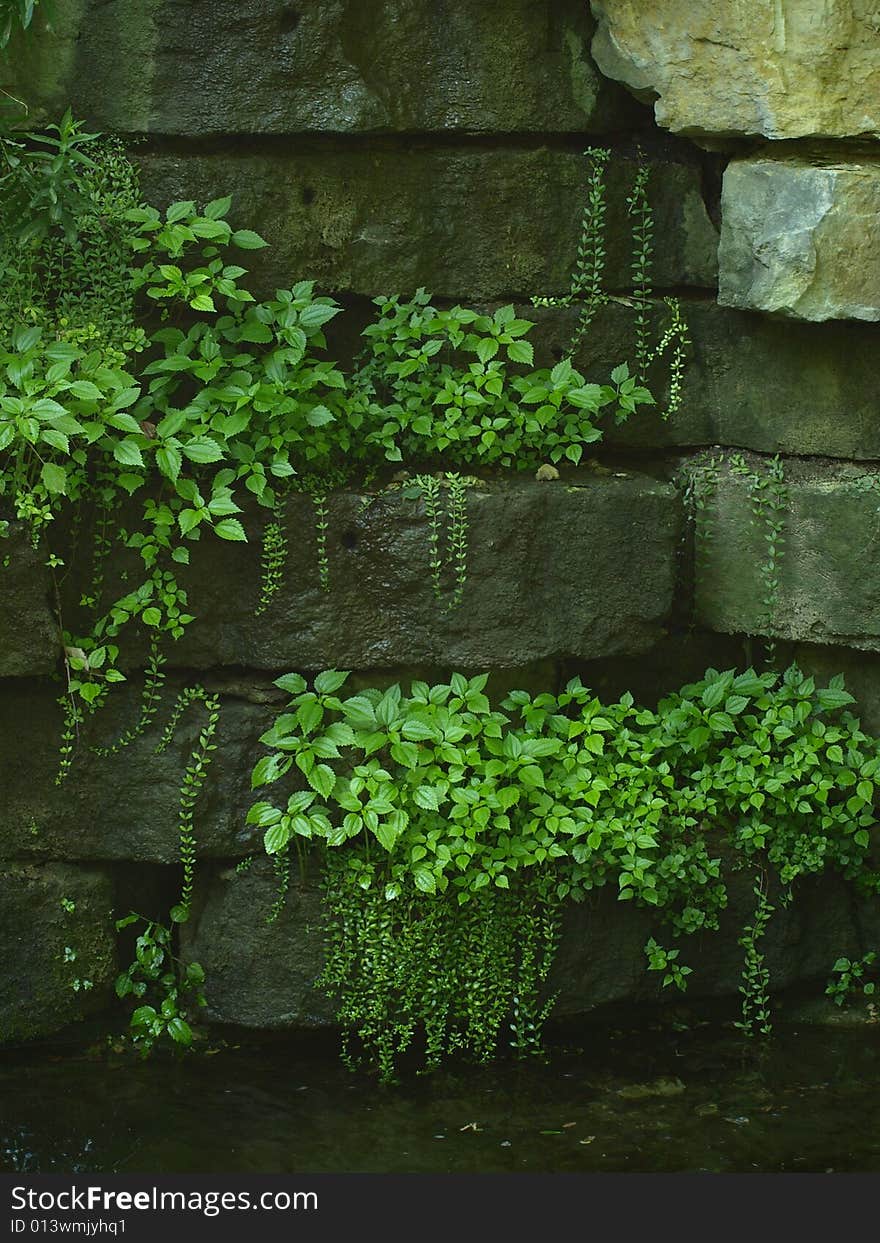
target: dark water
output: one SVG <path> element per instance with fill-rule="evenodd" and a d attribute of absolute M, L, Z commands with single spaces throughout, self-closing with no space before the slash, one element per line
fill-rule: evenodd
<path fill-rule="evenodd" d="M 717 1027 L 581 1035 L 580 1045 L 554 1046 L 546 1063 L 503 1062 L 490 1067 L 464 1066 L 430 1076 L 406 1075 L 400 1085 L 382 1089 L 368 1075 L 351 1075 L 337 1062 L 332 1041 L 317 1051 L 294 1046 L 230 1047 L 178 1061 L 138 1062 L 41 1051 L 13 1056 L 0 1069 L 0 1169 L 26 1172 L 258 1173 L 512 1171 L 589 1172 L 880 1171 L 880 1026 L 855 1031 L 793 1030 L 759 1046 Z"/>

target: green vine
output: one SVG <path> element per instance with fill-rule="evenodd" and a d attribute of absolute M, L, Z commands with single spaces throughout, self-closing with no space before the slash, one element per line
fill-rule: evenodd
<path fill-rule="evenodd" d="M 746 478 L 753 526 L 760 532 L 764 543 L 764 556 L 759 566 L 759 574 L 762 586 L 762 611 L 759 623 L 760 629 L 769 635 L 767 647 L 769 661 L 775 661 L 776 644 L 772 636 L 775 626 L 780 582 L 779 578 L 785 543 L 784 533 L 789 504 L 789 497 L 782 458 L 778 454 L 764 465 L 751 469 L 741 454 L 731 456 L 731 468 L 733 472 Z"/>
<path fill-rule="evenodd" d="M 169 721 L 156 748 L 157 755 L 165 751 L 172 741 L 184 713 L 195 704 L 202 704 L 207 716 L 206 724 L 201 729 L 184 774 L 179 801 L 179 857 L 184 872 L 179 901 L 171 910 L 171 919 L 176 923 L 186 922 L 189 918 L 194 881 L 197 847 L 193 828 L 194 808 L 205 782 L 207 772 L 217 747 L 214 741 L 220 718 L 219 697 L 199 685 L 186 688 L 177 696 Z"/>
<path fill-rule="evenodd" d="M 745 1035 L 751 1037 L 757 1034 L 768 1036 L 772 1031 L 769 988 L 770 977 L 760 945 L 765 934 L 767 925 L 774 908 L 769 902 L 762 880 L 758 879 L 754 887 L 756 905 L 752 923 L 746 926 L 738 942 L 746 951 L 740 991 L 742 998 L 742 1018 L 734 1025 Z"/>
<path fill-rule="evenodd" d="M 446 478 L 449 494 L 449 552 L 454 578 L 454 590 L 448 609 L 454 609 L 461 605 L 467 576 L 468 538 L 467 495 L 467 481 L 457 474 L 448 474 Z"/>
<path fill-rule="evenodd" d="M 262 539 L 260 597 L 255 612 L 257 616 L 263 615 L 269 608 L 272 601 L 283 585 L 284 573 L 289 553 L 289 544 L 284 525 L 280 502 L 277 499 L 273 511 L 273 518 L 264 528 Z"/>
<path fill-rule="evenodd" d="M 654 218 L 648 194 L 650 171 L 641 154 L 632 189 L 626 199 L 627 212 L 632 224 L 631 292 L 625 297 L 612 295 L 603 287 L 606 260 L 607 168 L 611 153 L 609 148 L 589 148 L 583 153 L 589 162 L 587 189 L 575 262 L 572 273 L 569 293 L 563 297 L 536 297 L 531 300 L 536 307 L 580 305 L 579 318 L 568 347 L 569 356 L 573 356 L 580 348 L 599 309 L 612 301 L 635 309 L 634 341 L 635 361 L 634 374 L 629 379 L 630 387 L 644 393 L 650 367 L 668 356 L 667 401 L 660 413 L 665 421 L 680 409 L 687 347 L 690 341 L 679 300 L 671 297 L 662 299 L 667 310 L 667 321 L 655 345 L 651 346 L 653 311 L 652 278 L 654 250 Z"/>
<path fill-rule="evenodd" d="M 880 881 L 867 859 L 878 796 L 880 741 L 866 735 L 846 709 L 852 702 L 839 677 L 821 690 L 794 665 L 784 674 L 713 670 L 651 710 L 637 707 L 630 696 L 604 705 L 575 678 L 560 695 L 514 692 L 495 710 L 484 693 L 486 679 L 454 674 L 448 684 L 368 689 L 340 699 L 348 674 L 329 670 L 309 684 L 297 673 L 277 680 L 292 699 L 261 740 L 268 750 L 253 770 L 252 787 L 286 785 L 285 794 L 253 804 L 247 822 L 262 829 L 267 853 L 285 856 L 291 843 L 315 843 L 324 850 L 331 951 L 324 983 L 340 996 L 340 1019 L 387 1075 L 394 1057 L 425 1027 L 429 1052 L 497 1047 L 497 1024 L 481 1046 L 470 1023 L 465 981 L 478 978 L 466 934 L 467 909 L 478 902 L 477 926 L 489 926 L 484 904 L 500 903 L 498 919 L 515 921 L 512 958 L 501 926 L 492 933 L 498 1007 L 506 1008 L 517 1049 L 537 1044 L 547 1000 L 542 993 L 552 959 L 559 902 L 610 884 L 619 897 L 650 908 L 677 937 L 715 928 L 728 899 L 722 857 L 774 876 L 785 893 L 799 877 L 835 868 L 876 894 Z M 770 1018 L 759 945 L 770 910 L 765 890 L 745 935 L 744 1021 L 763 1031 Z M 664 982 L 683 989 L 692 970 L 679 961 L 679 947 L 664 948 L 652 937 L 645 948 L 649 969 L 664 972 Z M 439 948 L 434 958 L 420 938 L 427 928 Z M 390 945 L 412 946 L 394 957 Z"/>
<path fill-rule="evenodd" d="M 458 474 L 444 473 L 438 476 L 423 474 L 415 476 L 404 494 L 423 500 L 429 532 L 429 562 L 432 587 L 435 598 L 441 601 L 444 597 L 443 582 L 444 570 L 449 567 L 452 575 L 453 587 L 451 598 L 444 611 L 448 612 L 458 607 L 461 603 L 467 578 L 467 567 L 469 543 L 469 528 L 467 510 L 467 489 L 469 481 Z M 447 554 L 444 558 L 442 543 L 443 516 L 441 509 L 442 489 L 445 485 L 448 495 L 446 533 Z"/>

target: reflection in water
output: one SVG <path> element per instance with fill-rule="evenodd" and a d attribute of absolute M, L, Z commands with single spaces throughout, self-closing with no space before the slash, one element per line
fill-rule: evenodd
<path fill-rule="evenodd" d="M 350 1076 L 335 1059 L 306 1057 L 298 1046 L 273 1044 L 168 1062 L 127 1063 L 23 1051 L 0 1068 L 0 1169 L 21 1172 L 276 1173 L 413 1171 L 880 1171 L 880 1029 L 788 1032 L 764 1047 L 706 1027 L 679 1032 L 643 1030 L 636 1036 L 590 1033 L 581 1049 L 555 1048 L 548 1063 L 507 1062 L 488 1067 L 463 1066 L 429 1076 L 409 1076 L 397 1087 L 382 1088 L 366 1075 Z"/>

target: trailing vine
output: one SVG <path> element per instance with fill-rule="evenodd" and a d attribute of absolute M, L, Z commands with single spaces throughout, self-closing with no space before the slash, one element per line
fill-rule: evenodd
<path fill-rule="evenodd" d="M 733 473 L 746 477 L 752 524 L 759 532 L 764 544 L 764 556 L 759 566 L 759 575 L 762 586 L 761 612 L 759 627 L 770 636 L 767 643 L 768 659 L 772 662 L 775 658 L 776 645 L 772 635 L 775 624 L 780 582 L 779 577 L 785 542 L 784 532 L 789 503 L 789 497 L 782 458 L 778 454 L 765 464 L 751 470 L 740 453 L 731 456 L 731 468 Z"/>
<path fill-rule="evenodd" d="M 280 502 L 276 500 L 271 521 L 266 524 L 262 536 L 260 597 L 255 612 L 257 616 L 264 614 L 283 585 L 284 572 L 289 553 L 289 545 L 283 523 Z"/>
<path fill-rule="evenodd" d="M 207 772 L 217 747 L 214 740 L 220 719 L 220 705 L 218 696 L 206 691 L 204 687 L 197 685 L 183 689 L 177 697 L 167 725 L 156 748 L 157 755 L 165 751 L 172 741 L 182 717 L 191 706 L 201 703 L 208 719 L 199 734 L 183 776 L 179 802 L 179 857 L 184 872 L 179 901 L 171 910 L 171 919 L 176 923 L 186 922 L 189 917 L 195 874 L 197 846 L 193 828 L 194 809 L 205 782 Z"/>
<path fill-rule="evenodd" d="M 429 563 L 432 587 L 435 598 L 440 601 L 444 598 L 443 583 L 444 568 L 450 567 L 453 581 L 453 592 L 444 612 L 452 611 L 461 604 L 466 583 L 469 542 L 469 528 L 467 510 L 467 494 L 468 480 L 456 473 L 444 473 L 438 476 L 423 474 L 415 476 L 403 494 L 423 499 L 429 534 Z M 442 490 L 445 485 L 447 493 L 446 532 L 446 556 L 443 551 L 443 515 L 441 510 Z"/>
<path fill-rule="evenodd" d="M 536 307 L 580 305 L 579 317 L 568 346 L 568 354 L 571 358 L 581 347 L 598 310 L 610 302 L 615 302 L 635 309 L 634 338 L 635 365 L 631 386 L 647 385 L 650 367 L 668 356 L 667 399 L 660 416 L 666 420 L 680 408 L 686 351 L 690 341 L 679 299 L 669 297 L 662 299 L 667 311 L 666 322 L 655 345 L 651 344 L 654 307 L 652 300 L 652 278 L 654 247 L 654 218 L 648 194 L 650 169 L 640 154 L 632 188 L 626 199 L 626 209 L 632 224 L 631 290 L 626 297 L 611 295 L 605 288 L 607 205 L 607 168 L 611 153 L 608 148 L 589 148 L 583 153 L 589 162 L 586 195 L 576 255 L 568 294 L 562 297 L 536 297 L 531 300 Z"/>
<path fill-rule="evenodd" d="M 834 868 L 876 894 L 880 881 L 869 860 L 870 832 L 876 825 L 880 746 L 845 709 L 853 702 L 839 677 L 823 690 L 794 665 L 784 674 L 708 670 L 704 679 L 663 700 L 656 710 L 637 707 L 630 695 L 604 705 L 575 678 L 560 695 L 513 692 L 495 709 L 484 693 L 486 679 L 454 674 L 448 684 L 413 683 L 407 696 L 398 685 L 339 698 L 348 674 L 326 670 L 310 685 L 297 673 L 277 680 L 292 699 L 261 739 L 268 751 L 254 768 L 252 786 L 274 788 L 251 808 L 247 821 L 261 829 L 269 856 L 285 855 L 291 842 L 322 846 L 329 908 L 328 971 L 322 981 L 340 1000 L 340 1020 L 387 1076 L 393 1060 L 424 1027 L 429 1053 L 495 1048 L 501 1028 L 493 1018 L 479 1039 L 471 1022 L 466 981 L 479 978 L 481 951 L 467 932 L 468 907 L 478 899 L 477 925 L 489 926 L 483 903 L 501 902 L 500 919 L 517 923 L 511 940 L 500 925 L 494 931 L 495 1008 L 506 1006 L 518 1049 L 537 1044 L 547 1001 L 544 992 L 555 943 L 559 903 L 608 885 L 623 899 L 653 908 L 675 937 L 715 929 L 728 897 L 722 858 L 774 877 L 786 894 L 799 877 Z M 759 946 L 771 909 L 762 887 L 754 919 L 745 932 L 744 1018 L 751 1031 L 769 1029 L 768 982 Z M 679 946 L 664 948 L 652 937 L 645 948 L 649 970 L 663 971 L 663 983 L 685 988 L 691 969 L 679 960 Z M 421 939 L 428 931 L 441 948 L 433 958 Z"/>
<path fill-rule="evenodd" d="M 746 950 L 740 992 L 742 998 L 741 1020 L 734 1025 L 745 1035 L 751 1037 L 757 1034 L 768 1036 L 772 1031 L 769 988 L 770 976 L 760 947 L 771 915 L 774 909 L 768 899 L 764 885 L 759 877 L 753 889 L 756 900 L 756 906 L 752 923 L 746 926 L 738 943 Z"/>

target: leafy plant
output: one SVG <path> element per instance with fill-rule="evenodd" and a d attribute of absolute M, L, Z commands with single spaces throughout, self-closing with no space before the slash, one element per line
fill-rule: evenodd
<path fill-rule="evenodd" d="M 134 628 L 149 636 L 151 652 L 140 721 L 111 751 L 140 734 L 153 715 L 168 641 L 179 639 L 194 619 L 179 573 L 205 532 L 235 543 L 248 539 L 240 514 L 249 494 L 270 512 L 260 606 L 266 608 L 281 580 L 285 547 L 277 506 L 293 480 L 314 496 L 320 582 L 329 586 L 326 493 L 331 484 L 358 471 L 367 479 L 385 462 L 440 463 L 448 469 L 449 542 L 455 582 L 451 606 L 460 602 L 466 574 L 467 522 L 462 466 L 529 468 L 547 460 L 577 462 L 601 434 L 593 420 L 609 407 L 619 421 L 653 400 L 622 365 L 607 385 L 587 384 L 567 359 L 551 369 L 534 370 L 529 323 L 507 306 L 487 315 L 460 307 L 438 311 L 422 289 L 410 300 L 377 298 L 377 320 L 364 331 L 365 352 L 347 373 L 326 356 L 324 329 L 341 308 L 306 280 L 257 303 L 235 256 L 266 245 L 255 231 L 230 225 L 231 198 L 173 203 L 164 213 L 141 203 L 135 173 L 118 144 L 86 132 L 68 113 L 58 126 L 4 149 L 7 166 L 0 255 L 5 334 L 0 330 L 0 503 L 29 525 L 35 542 L 52 540 L 57 517 L 96 503 L 94 576 L 76 614 L 54 575 L 65 670 L 61 780 L 69 770 L 85 718 L 105 701 L 110 685 L 125 679 L 119 663 L 122 634 Z M 129 561 L 123 593 L 107 597 L 110 556 Z M 49 563 L 63 569 L 62 549 L 49 548 Z M 150 312 L 147 331 L 137 321 Z"/>
<path fill-rule="evenodd" d="M 203 1007 L 206 1003 L 202 990 L 204 971 L 197 962 L 184 966 L 172 951 L 172 929 L 138 914 L 132 913 L 116 922 L 117 931 L 138 923 L 144 925 L 136 940 L 134 960 L 126 971 L 117 976 L 115 987 L 118 998 L 131 998 L 137 1003 L 130 1016 L 129 1035 L 134 1047 L 144 1056 L 148 1055 L 157 1043 L 167 1037 L 175 1045 L 185 1049 L 191 1046 L 194 1038 L 189 1019 L 193 1006 Z"/>
<path fill-rule="evenodd" d="M 659 945 L 652 936 L 645 945 L 645 954 L 648 961 L 648 971 L 654 971 L 663 972 L 662 987 L 673 985 L 681 991 L 685 991 L 687 987 L 687 978 L 692 972 L 691 968 L 677 962 L 680 953 L 679 949 L 667 949 Z"/>
<path fill-rule="evenodd" d="M 771 1034 L 772 1028 L 769 991 L 770 977 L 760 945 L 774 907 L 770 903 L 760 878 L 754 885 L 756 904 L 753 921 L 744 930 L 738 942 L 746 951 L 740 991 L 742 998 L 742 1018 L 734 1025 L 745 1035 L 749 1037 L 759 1034 L 766 1036 Z"/>
<path fill-rule="evenodd" d="M 542 918 L 552 918 L 553 904 L 610 884 L 621 899 L 657 909 L 658 918 L 678 936 L 715 928 L 728 899 L 722 858 L 772 874 L 785 894 L 800 876 L 834 868 L 876 893 L 880 880 L 866 861 L 876 810 L 880 747 L 844 709 L 853 701 L 839 677 L 821 690 L 794 665 L 784 674 L 712 670 L 652 710 L 636 707 L 630 695 L 604 705 L 575 678 L 559 695 L 513 692 L 494 710 L 484 692 L 487 678 L 453 674 L 449 683 L 368 689 L 342 698 L 347 674 L 330 669 L 310 683 L 295 673 L 276 682 L 292 698 L 261 739 L 267 750 L 252 772 L 253 788 L 278 791 L 254 803 L 247 820 L 261 829 L 270 856 L 315 842 L 325 851 L 334 889 L 362 893 L 364 903 L 400 902 L 401 919 L 423 919 L 424 898 L 463 910 L 480 895 L 517 892 L 525 882 L 543 885 Z M 747 930 L 746 1022 L 760 1030 L 770 1023 L 759 942 L 771 909 L 764 895 Z M 649 969 L 661 971 L 681 989 L 690 971 L 678 962 L 679 948 L 664 949 L 653 937 L 646 948 Z M 382 937 L 403 938 L 397 915 L 381 915 Z M 397 975 L 391 993 L 400 1000 L 403 985 Z"/>
<path fill-rule="evenodd" d="M 864 977 L 872 975 L 870 970 L 877 958 L 877 951 L 868 951 L 860 959 L 851 960 L 846 957 L 839 957 L 832 968 L 833 975 L 826 988 L 826 995 L 832 998 L 835 1004 L 840 1007 L 849 1002 L 855 993 L 861 992 L 862 996 L 869 998 L 874 996 L 876 989 L 876 980 Z"/>

